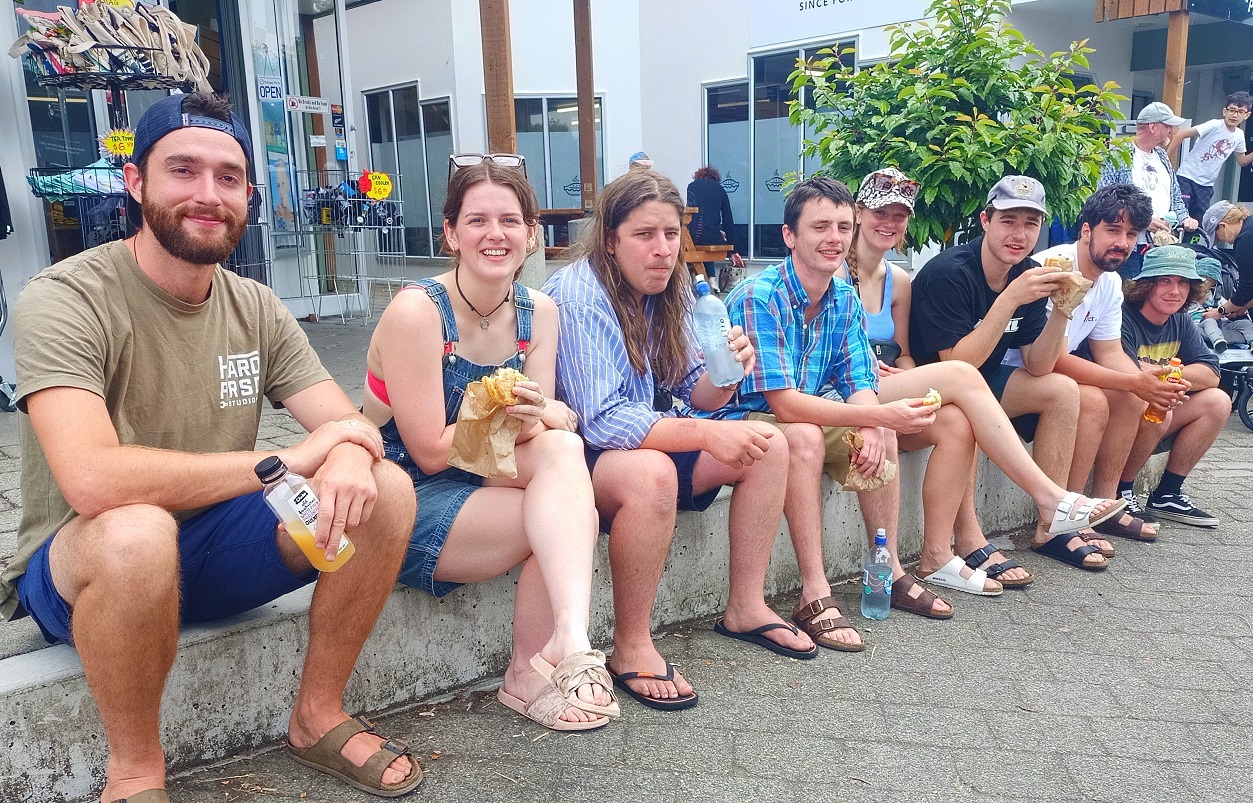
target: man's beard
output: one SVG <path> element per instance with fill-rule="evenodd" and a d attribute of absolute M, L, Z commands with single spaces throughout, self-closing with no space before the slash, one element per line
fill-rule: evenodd
<path fill-rule="evenodd" d="M 1090 257 L 1094 265 L 1104 272 L 1116 272 L 1124 265 L 1129 256 L 1129 253 L 1119 254 L 1111 254 L 1110 250 L 1099 256 L 1090 243 L 1089 248 Z"/>
<path fill-rule="evenodd" d="M 216 235 L 207 234 L 199 238 L 192 236 L 181 226 L 187 213 L 155 203 L 149 203 L 145 196 L 142 201 L 144 225 L 148 228 L 165 250 L 173 256 L 191 264 L 205 265 L 222 263 L 233 252 L 241 239 L 247 224 L 246 216 L 238 216 L 224 208 L 218 213 L 200 213 L 220 217 L 225 223 L 223 230 Z"/>

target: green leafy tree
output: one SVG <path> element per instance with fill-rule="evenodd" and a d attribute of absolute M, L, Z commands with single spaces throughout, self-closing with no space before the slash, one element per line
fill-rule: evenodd
<path fill-rule="evenodd" d="M 906 241 L 912 248 L 931 242 L 964 241 L 980 232 L 978 217 L 990 188 L 1005 174 L 1024 174 L 1038 179 L 1046 188 L 1049 210 L 1068 224 L 1073 222 L 1087 193 L 1096 186 L 1101 165 L 1109 153 L 1109 120 L 1121 118 L 1115 82 L 1075 87 L 1069 76 L 1088 67 L 1086 40 L 1073 43 L 1068 50 L 1046 55 L 1003 19 L 1010 11 L 1010 0 L 934 0 L 928 10 L 930 22 L 890 27 L 889 59 L 857 71 L 840 63 L 835 52 L 825 48 L 810 62 L 801 61 L 790 77 L 797 99 L 790 104 L 790 120 L 811 133 L 803 152 L 819 158 L 823 172 L 855 188 L 864 175 L 883 166 L 895 166 L 923 185 Z"/>

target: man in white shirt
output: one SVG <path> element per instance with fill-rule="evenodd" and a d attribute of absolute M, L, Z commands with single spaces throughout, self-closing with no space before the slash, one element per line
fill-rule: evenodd
<path fill-rule="evenodd" d="M 1248 92 L 1240 91 L 1228 96 L 1221 117 L 1210 120 L 1200 125 L 1182 130 L 1174 136 L 1169 147 L 1170 156 L 1177 159 L 1181 143 L 1185 140 L 1196 139 L 1189 151 L 1178 163 L 1177 179 L 1191 216 L 1200 220 L 1212 201 L 1215 182 L 1227 159 L 1233 155 L 1241 168 L 1253 162 L 1253 153 L 1247 152 L 1245 134 L 1239 125 L 1249 118 L 1253 97 Z"/>
<path fill-rule="evenodd" d="M 1122 349 L 1122 287 L 1118 272 L 1152 218 L 1151 202 L 1145 193 L 1130 184 L 1113 184 L 1096 191 L 1085 203 L 1079 214 L 1079 242 L 1057 246 L 1032 256 L 1040 262 L 1051 256 L 1064 256 L 1072 260 L 1077 270 L 1094 284 L 1067 323 L 1067 352 L 1058 358 L 1054 370 L 1078 382 L 1084 419 L 1080 421 L 1067 486 L 1071 490 L 1083 490 L 1094 467 L 1093 492 L 1097 497 L 1113 497 L 1148 402 L 1164 406 L 1178 395 L 1177 387 L 1159 380 L 1162 369 L 1142 370 Z M 1094 527 L 1099 533 L 1149 541 L 1156 539 L 1156 528 L 1128 513 Z M 1003 362 L 1014 366 L 1017 352 L 1009 352 Z"/>
<path fill-rule="evenodd" d="M 1148 195 L 1152 203 L 1152 218 L 1145 232 L 1141 232 L 1136 242 L 1137 246 L 1129 256 L 1120 272 L 1124 278 L 1133 278 L 1140 270 L 1143 254 L 1148 244 L 1148 233 L 1160 231 L 1169 232 L 1173 225 L 1168 219 L 1168 213 L 1173 213 L 1174 219 L 1190 232 L 1198 227 L 1198 220 L 1188 215 L 1188 208 L 1181 195 L 1175 172 L 1164 147 L 1170 142 L 1178 126 L 1184 122 L 1184 118 L 1178 116 L 1164 103 L 1156 102 L 1147 105 L 1137 116 L 1136 134 L 1133 140 L 1120 146 L 1130 150 L 1130 165 L 1121 167 L 1113 154 L 1102 167 L 1098 188 L 1120 183 L 1132 184 Z"/>

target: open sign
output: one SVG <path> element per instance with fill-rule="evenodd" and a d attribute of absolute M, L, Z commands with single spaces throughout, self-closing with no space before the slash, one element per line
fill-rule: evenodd
<path fill-rule="evenodd" d="M 259 82 L 257 87 L 258 97 L 259 101 L 283 101 L 286 96 L 281 81 L 276 81 L 272 80 L 268 81 L 263 79 Z"/>

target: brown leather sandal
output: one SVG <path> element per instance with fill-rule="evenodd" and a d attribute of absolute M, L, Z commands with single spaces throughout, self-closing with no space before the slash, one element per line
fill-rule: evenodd
<path fill-rule="evenodd" d="M 947 613 L 936 613 L 933 609 L 934 603 L 939 597 L 933 592 L 919 585 L 919 580 L 907 573 L 892 583 L 891 602 L 891 608 L 907 612 L 927 618 L 939 620 L 947 620 L 952 618 L 954 614 L 951 610 Z M 916 598 L 909 595 L 909 590 L 916 586 L 923 588 L 922 592 Z"/>
<path fill-rule="evenodd" d="M 374 733 L 374 725 L 361 715 L 339 724 L 309 748 L 298 748 L 288 743 L 287 750 L 292 759 L 304 765 L 333 776 L 358 789 L 382 797 L 399 797 L 412 791 L 423 781 L 423 771 L 407 745 L 397 740 L 387 739 L 363 766 L 358 767 L 340 752 L 348 740 L 360 733 Z M 397 783 L 384 784 L 381 777 L 398 756 L 407 756 L 411 764 L 410 774 Z"/>
<path fill-rule="evenodd" d="M 830 595 L 798 607 L 793 612 L 792 621 L 819 646 L 836 651 L 855 652 L 865 651 L 865 643 L 860 641 L 855 645 L 839 641 L 827 635 L 836 630 L 847 628 L 857 632 L 849 620 L 843 615 L 823 621 L 817 621 L 824 611 L 831 610 L 839 611 L 835 598 Z"/>

